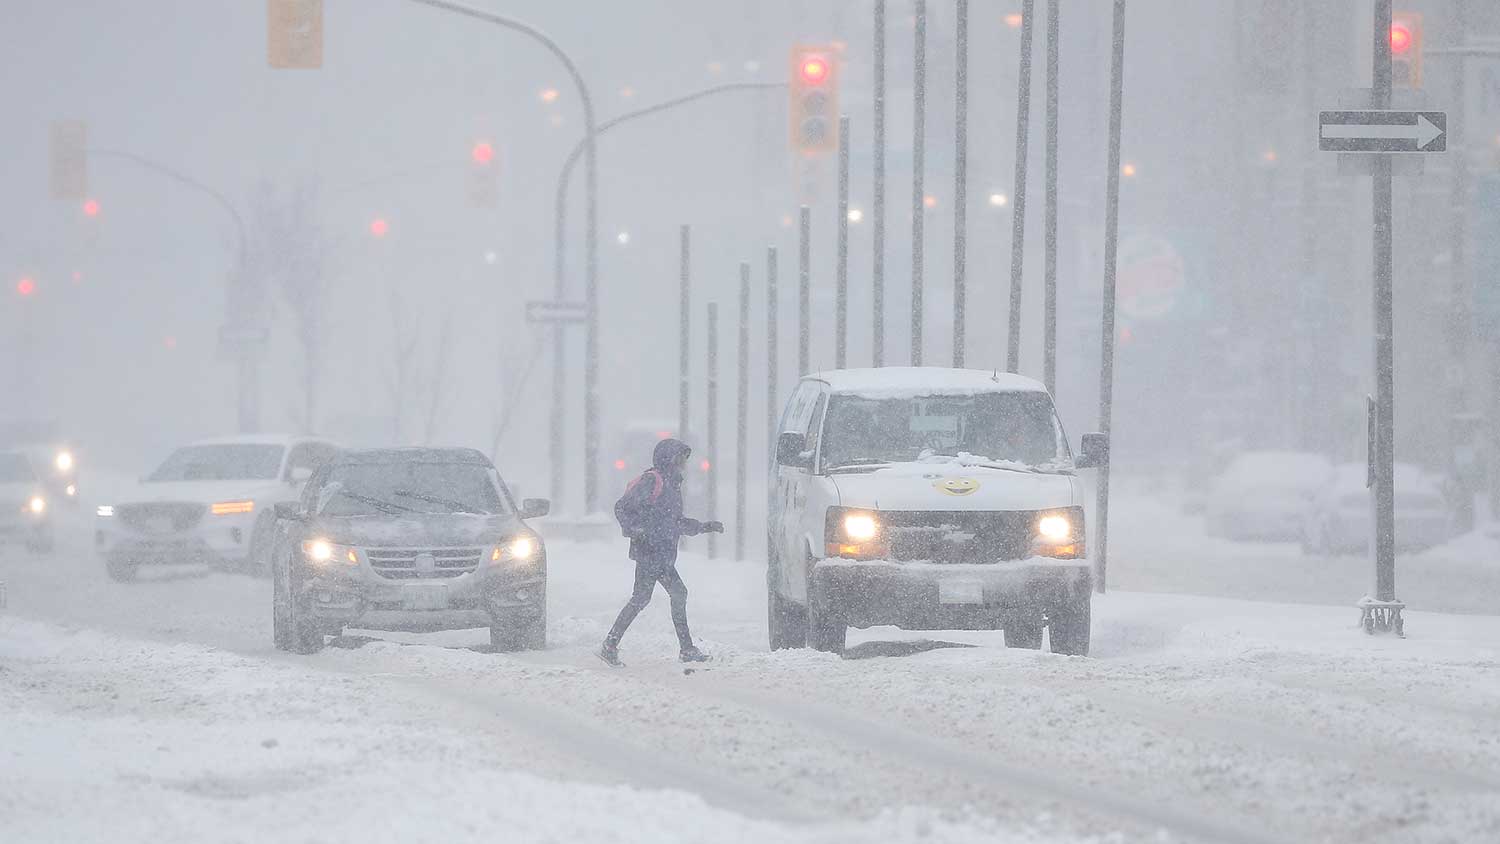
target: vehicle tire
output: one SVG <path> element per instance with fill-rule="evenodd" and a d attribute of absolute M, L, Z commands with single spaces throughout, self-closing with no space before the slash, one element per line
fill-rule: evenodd
<path fill-rule="evenodd" d="M 134 562 L 108 556 L 105 561 L 108 573 L 111 579 L 118 582 L 130 582 L 135 581 L 138 567 Z"/>
<path fill-rule="evenodd" d="M 288 582 L 290 589 L 289 612 L 291 649 L 294 653 L 306 655 L 316 653 L 322 650 L 326 644 L 324 632 L 310 611 L 310 597 L 302 594 L 300 578 L 296 569 L 292 568 L 289 572 Z"/>
<path fill-rule="evenodd" d="M 543 650 L 546 646 L 546 614 L 544 610 L 540 617 L 530 619 L 520 624 L 510 623 L 492 625 L 489 629 L 492 649 L 497 652 L 516 652 L 528 650 Z"/>
<path fill-rule="evenodd" d="M 768 636 L 770 649 L 775 650 L 806 647 L 807 627 L 802 608 L 780 596 L 779 584 L 780 570 L 779 561 L 773 558 L 768 564 L 766 577 L 767 583 Z"/>
<path fill-rule="evenodd" d="M 251 531 L 247 552 L 246 568 L 248 573 L 256 577 L 265 577 L 271 574 L 272 561 L 271 556 L 275 538 L 276 521 L 273 512 L 266 511 L 256 518 Z"/>
<path fill-rule="evenodd" d="M 1040 619 L 1018 619 L 1013 623 L 1007 624 L 1003 629 L 1004 640 L 1006 648 L 1039 650 L 1042 645 L 1044 626 Z"/>
<path fill-rule="evenodd" d="M 1082 591 L 1071 596 L 1048 617 L 1051 652 L 1057 654 L 1087 656 L 1089 652 L 1091 633 L 1091 592 L 1086 586 Z"/>
<path fill-rule="evenodd" d="M 273 641 L 276 648 L 283 651 L 291 651 L 293 638 L 291 620 L 290 593 L 286 567 L 278 562 L 272 562 L 273 608 Z"/>
<path fill-rule="evenodd" d="M 832 653 L 842 654 L 846 647 L 847 625 L 843 616 L 832 606 L 833 598 L 823 594 L 821 588 L 817 587 L 812 563 L 809 559 L 806 617 L 806 632 L 807 644 L 815 650 Z"/>

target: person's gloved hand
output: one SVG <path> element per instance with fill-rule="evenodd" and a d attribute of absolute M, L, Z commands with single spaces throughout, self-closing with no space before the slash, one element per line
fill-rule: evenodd
<path fill-rule="evenodd" d="M 709 521 L 703 523 L 702 527 L 703 533 L 717 533 L 722 534 L 726 531 L 723 523 L 719 521 Z"/>

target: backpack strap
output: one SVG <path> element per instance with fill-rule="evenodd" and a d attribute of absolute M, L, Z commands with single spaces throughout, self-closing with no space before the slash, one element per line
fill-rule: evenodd
<path fill-rule="evenodd" d="M 652 478 L 654 483 L 653 490 L 649 500 L 654 504 L 660 497 L 664 489 L 664 479 L 661 474 L 657 469 L 653 468 L 644 472 L 629 484 L 626 491 L 627 494 L 648 477 Z"/>

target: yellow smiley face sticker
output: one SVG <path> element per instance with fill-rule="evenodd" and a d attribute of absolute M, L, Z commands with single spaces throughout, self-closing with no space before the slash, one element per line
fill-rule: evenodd
<path fill-rule="evenodd" d="M 933 483 L 934 488 L 945 494 L 953 496 L 967 496 L 976 491 L 980 486 L 979 482 L 971 478 L 946 478 Z"/>

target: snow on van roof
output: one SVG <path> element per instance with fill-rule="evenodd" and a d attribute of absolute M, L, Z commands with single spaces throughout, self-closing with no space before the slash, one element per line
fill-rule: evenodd
<path fill-rule="evenodd" d="M 967 395 L 1005 391 L 1045 392 L 1045 386 L 1036 380 L 1015 374 L 990 370 L 955 369 L 932 367 L 887 367 L 828 371 L 809 375 L 808 379 L 822 381 L 835 393 L 890 397 L 936 395 Z"/>

